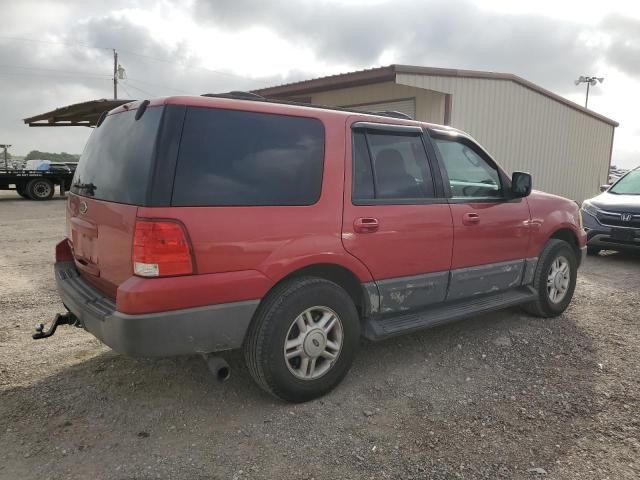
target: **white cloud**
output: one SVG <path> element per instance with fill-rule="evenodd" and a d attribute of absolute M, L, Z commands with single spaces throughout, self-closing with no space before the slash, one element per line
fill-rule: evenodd
<path fill-rule="evenodd" d="M 605 83 L 594 88 L 589 107 L 622 123 L 616 134 L 613 162 L 629 166 L 640 164 L 640 130 L 634 105 L 640 104 L 640 56 L 640 4 L 635 0 L 611 2 L 541 0 L 534 2 L 516 2 L 509 0 L 404 0 L 300 1 L 274 0 L 198 0 L 182 1 L 126 0 L 69 2 L 60 0 L 37 1 L 25 0 L 3 6 L 4 28 L 0 36 L 0 140 L 14 144 L 14 153 L 25 153 L 31 149 L 79 152 L 90 130 L 82 128 L 27 129 L 20 119 L 61 105 L 111 96 L 111 52 L 96 47 L 116 47 L 129 79 L 122 83 L 121 95 L 128 96 L 215 92 L 254 88 L 390 63 L 402 63 L 513 72 L 582 104 L 585 86 L 576 87 L 572 82 L 578 75 L 595 74 L 606 77 Z M 11 41 L 5 37 L 32 38 L 40 42 Z"/>

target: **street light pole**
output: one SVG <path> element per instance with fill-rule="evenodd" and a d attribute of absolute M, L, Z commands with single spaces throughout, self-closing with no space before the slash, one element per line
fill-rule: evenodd
<path fill-rule="evenodd" d="M 601 83 L 604 81 L 604 77 L 586 76 L 581 76 L 576 80 L 574 82 L 576 86 L 583 82 L 587 84 L 586 96 L 585 101 L 585 108 L 589 107 L 588 106 L 588 100 L 589 96 L 590 86 L 595 86 L 598 82 Z"/>
<path fill-rule="evenodd" d="M 113 92 L 114 100 L 117 100 L 117 95 L 118 73 L 118 56 L 117 52 L 114 48 L 113 51 L 114 62 L 113 71 Z"/>
<path fill-rule="evenodd" d="M 585 102 L 585 108 L 589 107 L 588 106 L 588 104 L 589 92 L 591 83 L 589 82 L 587 82 L 587 86 Z"/>

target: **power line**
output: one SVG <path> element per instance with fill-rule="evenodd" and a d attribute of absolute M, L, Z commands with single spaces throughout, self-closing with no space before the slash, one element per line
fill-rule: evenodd
<path fill-rule="evenodd" d="M 134 78 L 129 77 L 126 79 L 131 80 L 135 81 L 134 82 L 154 87 L 172 90 L 176 92 L 178 92 L 182 94 L 189 94 L 183 90 L 177 89 L 176 88 L 164 85 L 161 85 L 144 81 Z"/>
<path fill-rule="evenodd" d="M 234 78 L 245 79 L 243 76 L 232 73 L 224 72 L 203 67 L 191 67 L 165 59 L 129 51 L 125 50 L 118 49 L 118 51 L 127 54 L 149 59 L 159 62 L 164 63 L 182 68 L 188 70 L 194 71 L 195 70 L 199 70 L 227 76 Z"/>
<path fill-rule="evenodd" d="M 204 71 L 239 79 L 246 79 L 246 77 L 237 74 L 215 70 L 203 67 L 191 67 L 165 59 L 160 58 L 127 50 L 117 49 L 119 52 L 164 63 L 182 68 L 188 70 L 195 71 L 197 70 Z M 29 42 L 58 45 L 63 45 L 73 47 L 81 47 L 89 49 L 107 50 L 110 51 L 114 49 L 112 48 L 99 46 L 94 46 L 81 43 L 73 43 L 58 41 L 22 38 L 18 37 L 0 36 L 0 39 L 15 41 Z"/>
<path fill-rule="evenodd" d="M 0 64 L 0 68 L 8 68 L 17 69 L 34 70 L 52 72 L 57 72 L 66 74 L 83 75 L 101 77 L 110 78 L 112 75 L 104 74 L 99 74 L 92 72 L 71 71 L 67 70 L 59 69 L 55 69 L 39 67 L 32 67 L 28 66 L 14 65 Z"/>
<path fill-rule="evenodd" d="M 148 95 L 152 97 L 155 97 L 156 95 L 150 92 L 144 90 L 131 84 L 132 83 L 128 83 L 128 86 L 146 95 Z"/>
<path fill-rule="evenodd" d="M 0 72 L 0 75 L 11 76 L 26 77 L 30 76 L 51 78 L 52 77 L 75 78 L 81 78 L 99 80 L 107 80 L 111 78 L 108 76 L 106 77 L 94 75 L 94 76 L 71 75 L 67 75 L 60 73 L 48 73 L 26 72 Z"/>
<path fill-rule="evenodd" d="M 126 88 L 124 84 L 125 83 L 119 83 L 119 86 L 121 86 L 123 90 L 124 90 L 128 97 L 128 99 L 134 99 L 132 95 L 130 93 Z"/>
<path fill-rule="evenodd" d="M 63 45 L 72 47 L 76 47 L 78 46 L 90 49 L 108 50 L 112 50 L 111 48 L 96 46 L 92 46 L 87 44 L 79 43 L 71 43 L 59 41 L 55 41 L 36 39 L 31 39 L 25 38 L 4 36 L 0 36 L 0 39 L 15 41 L 39 43 L 58 45 Z"/>

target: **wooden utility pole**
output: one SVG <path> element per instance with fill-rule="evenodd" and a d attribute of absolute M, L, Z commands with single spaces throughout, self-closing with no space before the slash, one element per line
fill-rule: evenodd
<path fill-rule="evenodd" d="M 4 150 L 4 161 L 5 169 L 9 170 L 8 169 L 8 156 L 7 149 L 12 146 L 11 145 L 5 144 L 0 144 L 0 148 L 3 148 Z"/>
<path fill-rule="evenodd" d="M 113 51 L 114 58 L 113 75 L 113 90 L 114 100 L 118 99 L 117 98 L 118 70 L 118 56 L 117 52 L 114 48 Z"/>

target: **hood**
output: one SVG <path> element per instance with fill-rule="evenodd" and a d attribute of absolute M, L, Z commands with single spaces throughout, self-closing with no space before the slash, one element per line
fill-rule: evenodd
<path fill-rule="evenodd" d="M 636 213 L 640 214 L 640 195 L 634 195 L 614 194 L 607 192 L 605 192 L 587 201 L 596 207 L 607 211 L 623 213 Z"/>
<path fill-rule="evenodd" d="M 559 195 L 553 194 L 546 192 L 533 189 L 530 194 L 529 198 L 533 200 L 544 201 L 552 201 L 566 203 L 578 206 L 577 203 L 565 197 Z"/>

